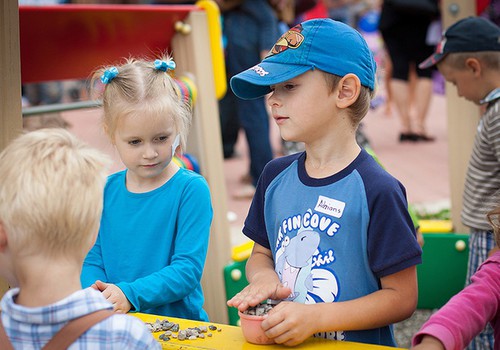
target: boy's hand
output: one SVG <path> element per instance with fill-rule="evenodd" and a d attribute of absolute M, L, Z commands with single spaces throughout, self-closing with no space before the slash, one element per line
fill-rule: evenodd
<path fill-rule="evenodd" d="M 281 283 L 276 283 L 276 277 L 272 277 L 270 280 L 265 278 L 259 279 L 245 287 L 243 290 L 227 301 L 227 306 L 236 307 L 241 312 L 245 311 L 249 307 L 254 306 L 265 300 L 270 299 L 281 300 L 287 298 L 291 293 L 291 289 L 282 285 Z"/>
<path fill-rule="evenodd" d="M 262 323 L 262 328 L 264 329 L 266 336 L 272 339 L 277 343 L 289 346 L 294 346 L 301 343 L 318 331 L 314 328 L 317 320 L 318 314 L 314 312 L 312 305 L 306 305 L 301 303 L 287 302 L 281 302 L 270 311 L 267 317 Z"/>
<path fill-rule="evenodd" d="M 120 288 L 113 284 L 104 283 L 104 282 L 97 280 L 95 283 L 97 290 L 101 291 L 104 297 L 113 304 L 114 310 L 117 313 L 127 313 L 132 307 L 130 303 Z"/>

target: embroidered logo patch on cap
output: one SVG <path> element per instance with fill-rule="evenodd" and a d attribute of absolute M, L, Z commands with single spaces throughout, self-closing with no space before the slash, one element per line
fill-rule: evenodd
<path fill-rule="evenodd" d="M 357 75 L 362 85 L 374 90 L 376 66 L 372 53 L 361 34 L 348 25 L 334 20 L 322 18 L 306 21 L 291 28 L 278 39 L 262 62 L 232 77 L 229 83 L 235 95 L 246 100 L 260 97 L 270 92 L 270 86 L 287 81 L 310 70 L 318 69 L 341 77 L 351 73 Z"/>
<path fill-rule="evenodd" d="M 303 28 L 301 24 L 299 24 L 289 30 L 280 37 L 268 54 L 266 58 L 276 54 L 278 54 L 288 49 L 295 49 L 299 47 L 304 40 L 304 36 L 302 34 Z"/>

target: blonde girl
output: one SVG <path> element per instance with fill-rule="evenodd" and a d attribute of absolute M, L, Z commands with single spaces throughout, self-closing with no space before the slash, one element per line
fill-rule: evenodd
<path fill-rule="evenodd" d="M 175 69 L 175 64 L 171 57 L 166 56 L 153 61 L 142 59 L 126 59 L 123 64 L 100 69 L 94 74 L 91 85 L 96 93 L 101 86 L 104 117 L 102 126 L 118 153 L 126 169 L 109 176 L 104 195 L 104 209 L 97 241 L 85 260 L 81 277 L 83 286 L 91 286 L 100 291 L 114 306 L 115 311 L 123 313 L 133 311 L 207 321 L 208 317 L 203 308 L 204 298 L 200 283 L 208 247 L 210 225 L 213 216 L 208 185 L 202 176 L 186 169 L 179 168 L 171 159 L 179 147 L 184 149 L 192 115 L 190 107 L 181 96 L 171 72 Z"/>

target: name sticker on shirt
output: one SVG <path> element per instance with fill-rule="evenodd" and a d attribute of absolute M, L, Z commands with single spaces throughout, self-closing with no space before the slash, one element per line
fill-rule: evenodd
<path fill-rule="evenodd" d="M 323 196 L 319 196 L 315 209 L 317 211 L 329 215 L 333 217 L 338 218 L 342 217 L 345 206 L 345 203 L 334 199 Z"/>

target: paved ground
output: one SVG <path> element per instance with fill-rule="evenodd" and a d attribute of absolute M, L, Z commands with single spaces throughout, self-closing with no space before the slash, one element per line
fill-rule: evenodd
<path fill-rule="evenodd" d="M 399 347 L 404 348 L 409 348 L 411 344 L 411 339 L 413 335 L 419 330 L 421 326 L 429 317 L 434 310 L 420 309 L 414 313 L 412 317 L 402 322 L 398 323 L 394 325 L 394 332 L 397 343 Z"/>

